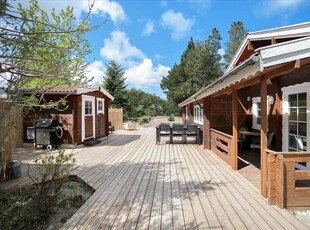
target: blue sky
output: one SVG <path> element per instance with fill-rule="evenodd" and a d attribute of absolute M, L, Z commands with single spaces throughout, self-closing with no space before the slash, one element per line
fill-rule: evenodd
<path fill-rule="evenodd" d="M 248 31 L 254 31 L 310 21 L 310 0 L 117 0 L 95 0 L 91 23 L 94 25 L 107 20 L 98 30 L 90 32 L 87 36 L 94 52 L 86 58 L 91 64 L 86 75 L 90 77 L 94 75 L 95 79 L 91 84 L 102 83 L 107 63 L 111 60 L 115 60 L 119 64 L 121 64 L 125 73 L 126 81 L 129 88 L 134 87 L 164 97 L 163 93 L 160 88 L 160 82 L 163 76 L 166 76 L 173 64 L 180 62 L 180 58 L 191 36 L 195 40 L 205 40 L 215 26 L 222 36 L 222 54 L 225 49 L 224 43 L 229 39 L 227 32 L 233 22 L 241 20 Z M 75 15 L 79 18 L 87 8 L 89 0 L 39 0 L 40 5 L 49 12 L 51 8 L 60 9 L 68 5 L 73 6 Z M 26 6 L 28 0 L 17 0 Z"/>

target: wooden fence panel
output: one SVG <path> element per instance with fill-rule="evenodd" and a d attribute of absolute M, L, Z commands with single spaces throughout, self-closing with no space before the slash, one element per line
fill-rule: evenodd
<path fill-rule="evenodd" d="M 123 109 L 121 108 L 109 108 L 109 120 L 112 124 L 112 127 L 113 125 L 115 129 L 123 129 Z"/>
<path fill-rule="evenodd" d="M 4 137 L 3 149 L 0 160 L 3 164 L 4 160 L 10 160 L 12 157 L 12 150 L 16 147 L 22 147 L 23 143 L 23 124 L 22 107 L 21 107 L 17 105 L 7 104 L 4 100 L 0 100 L 0 115 L 1 117 L 0 122 L 0 126 L 1 130 L 0 137 L 2 140 Z M 0 167 L 5 167 L 5 164 Z"/>
<path fill-rule="evenodd" d="M 215 153 L 228 164 L 231 165 L 231 160 L 232 140 L 232 136 L 213 129 L 211 129 L 211 150 Z"/>
<path fill-rule="evenodd" d="M 269 165 L 268 171 L 270 177 L 268 178 L 269 186 L 269 190 L 268 199 L 270 204 L 277 204 L 281 208 L 308 207 L 310 207 L 310 170 L 307 168 L 304 169 L 296 168 L 296 163 L 303 163 L 310 162 L 310 152 L 278 152 L 268 151 L 269 157 L 268 155 Z M 274 163 L 274 156 L 276 156 L 276 160 Z"/>

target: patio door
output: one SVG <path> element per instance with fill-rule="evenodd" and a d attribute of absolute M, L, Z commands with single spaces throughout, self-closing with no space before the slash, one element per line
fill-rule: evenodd
<path fill-rule="evenodd" d="M 95 117 L 94 119 L 95 111 L 95 98 L 90 96 L 82 95 L 82 141 L 86 140 L 84 139 L 95 138 Z"/>
<path fill-rule="evenodd" d="M 286 87 L 282 89 L 283 93 L 283 135 L 282 140 L 283 146 L 283 151 L 296 152 L 310 151 L 310 83 L 304 83 L 299 85 Z"/>

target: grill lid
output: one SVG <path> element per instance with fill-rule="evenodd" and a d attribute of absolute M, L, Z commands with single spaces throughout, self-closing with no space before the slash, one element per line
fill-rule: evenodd
<path fill-rule="evenodd" d="M 53 119 L 41 119 L 43 120 L 38 120 L 36 124 L 36 127 L 50 127 L 52 125 Z"/>

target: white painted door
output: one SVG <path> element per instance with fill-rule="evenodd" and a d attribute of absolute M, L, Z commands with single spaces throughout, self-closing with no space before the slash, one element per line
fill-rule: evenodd
<path fill-rule="evenodd" d="M 95 97 L 90 96 L 82 95 L 82 141 L 86 140 L 84 139 L 95 138 Z"/>

